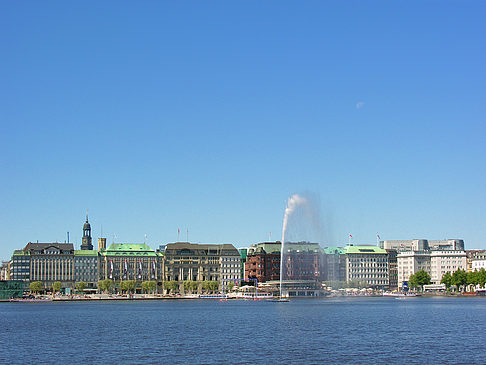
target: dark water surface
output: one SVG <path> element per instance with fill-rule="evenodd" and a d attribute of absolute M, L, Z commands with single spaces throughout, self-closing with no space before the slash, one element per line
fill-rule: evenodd
<path fill-rule="evenodd" d="M 229 301 L 168 301 L 40 303 L 0 303 L 0 321 L 2 328 L 0 336 L 0 364 L 53 363 L 106 364 L 116 363 L 125 364 L 182 364 L 243 363 L 247 364 L 300 363 L 363 363 L 378 364 L 395 363 L 486 364 L 486 298 L 410 298 L 399 300 L 392 298 L 344 298 L 340 299 L 312 299 L 294 300 L 288 303 Z"/>

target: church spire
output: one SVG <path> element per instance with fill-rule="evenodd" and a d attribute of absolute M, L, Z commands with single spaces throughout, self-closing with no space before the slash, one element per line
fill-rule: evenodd
<path fill-rule="evenodd" d="M 86 221 L 83 227 L 83 234 L 82 241 L 81 250 L 93 250 L 92 240 L 91 233 L 91 228 L 90 224 L 88 220 L 88 210 L 86 213 Z"/>

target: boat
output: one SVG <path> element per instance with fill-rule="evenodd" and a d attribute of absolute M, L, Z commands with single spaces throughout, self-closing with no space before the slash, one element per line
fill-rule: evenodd
<path fill-rule="evenodd" d="M 11 299 L 8 301 L 12 302 L 31 303 L 39 303 L 48 302 L 52 302 L 52 299 L 50 298 L 19 298 L 15 299 Z"/>
<path fill-rule="evenodd" d="M 384 291 L 383 296 L 395 297 L 399 298 L 412 297 L 416 297 L 417 295 L 416 293 L 404 292 L 385 292 Z"/>
<path fill-rule="evenodd" d="M 273 299 L 274 297 L 272 293 L 261 292 L 255 293 L 245 292 L 243 293 L 239 293 L 236 295 L 236 299 L 258 300 L 267 299 Z"/>
<path fill-rule="evenodd" d="M 199 295 L 199 298 L 202 299 L 226 299 L 227 297 L 227 295 L 223 294 L 207 294 L 203 295 Z"/>

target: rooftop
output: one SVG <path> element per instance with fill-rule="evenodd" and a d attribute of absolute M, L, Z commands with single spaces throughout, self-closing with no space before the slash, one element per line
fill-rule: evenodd
<path fill-rule="evenodd" d="M 343 251 L 347 254 L 387 254 L 387 251 L 377 246 L 366 245 L 363 245 L 359 246 L 346 246 Z"/>

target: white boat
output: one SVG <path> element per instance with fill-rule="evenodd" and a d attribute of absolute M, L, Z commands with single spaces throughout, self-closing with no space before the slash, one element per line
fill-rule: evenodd
<path fill-rule="evenodd" d="M 399 298 L 412 297 L 416 297 L 417 295 L 416 293 L 400 292 L 385 292 L 384 291 L 383 296 L 397 297 Z"/>
<path fill-rule="evenodd" d="M 199 298 L 202 299 L 226 299 L 227 297 L 227 295 L 223 294 L 208 294 L 204 295 L 199 295 Z"/>
<path fill-rule="evenodd" d="M 237 293 L 236 298 L 237 299 L 259 300 L 260 299 L 273 299 L 274 297 L 272 293 L 261 292 L 255 293 L 246 292 L 244 293 Z"/>

